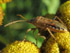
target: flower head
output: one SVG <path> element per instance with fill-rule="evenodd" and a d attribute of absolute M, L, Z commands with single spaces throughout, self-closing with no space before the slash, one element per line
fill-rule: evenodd
<path fill-rule="evenodd" d="M 70 32 L 70 1 L 68 1 L 66 2 L 60 6 L 60 7 L 59 11 L 61 15 L 60 19 L 64 22 Z"/>
<path fill-rule="evenodd" d="M 2 7 L 0 7 L 0 25 L 2 25 L 3 17 L 4 15 Z"/>
<path fill-rule="evenodd" d="M 3 52 L 1 53 L 39 53 L 39 49 L 37 48 L 38 47 L 33 44 L 33 43 L 26 41 L 15 41 L 15 42 L 9 45 L 1 51 Z"/>
<path fill-rule="evenodd" d="M 13 0 L 0 0 L 0 4 L 10 2 Z"/>
<path fill-rule="evenodd" d="M 59 10 L 62 16 L 69 17 L 70 17 L 70 1 L 69 1 L 65 2 L 65 3 L 61 5 Z"/>

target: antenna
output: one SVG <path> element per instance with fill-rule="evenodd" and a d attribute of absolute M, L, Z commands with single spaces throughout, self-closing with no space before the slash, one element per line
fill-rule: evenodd
<path fill-rule="evenodd" d="M 19 16 L 25 20 L 27 20 L 25 17 L 20 14 L 17 14 L 17 16 Z"/>
<path fill-rule="evenodd" d="M 6 27 L 12 24 L 19 22 L 24 22 L 26 20 L 15 20 L 17 21 L 13 21 L 3 26 Z"/>
<path fill-rule="evenodd" d="M 19 20 L 13 21 L 3 26 L 6 27 L 10 25 L 18 22 L 23 22 L 28 20 L 25 18 L 23 18 L 25 17 L 20 14 L 17 14 L 17 16 L 19 16 L 25 20 Z"/>

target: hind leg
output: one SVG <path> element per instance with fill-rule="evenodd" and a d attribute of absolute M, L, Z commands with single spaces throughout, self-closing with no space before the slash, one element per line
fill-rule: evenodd
<path fill-rule="evenodd" d="M 48 27 L 47 29 L 53 39 L 57 42 L 56 38 L 55 37 L 52 33 Z"/>
<path fill-rule="evenodd" d="M 34 34 L 34 32 L 35 32 L 37 28 L 30 28 L 32 29 L 28 29 L 25 34 L 24 39 L 25 41 L 26 35 L 27 33 L 31 31 L 33 31 L 33 34 L 36 41 L 37 41 L 37 39 Z"/>
<path fill-rule="evenodd" d="M 57 16 L 55 16 L 53 20 L 58 19 L 61 23 L 65 25 L 63 21 Z"/>

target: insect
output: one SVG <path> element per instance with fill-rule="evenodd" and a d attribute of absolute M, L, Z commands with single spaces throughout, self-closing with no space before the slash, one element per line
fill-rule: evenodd
<path fill-rule="evenodd" d="M 53 32 L 62 32 L 63 33 L 67 31 L 67 28 L 62 21 L 56 15 L 55 18 L 57 18 L 59 21 L 55 20 L 55 19 L 44 18 L 43 16 L 38 16 L 38 17 L 29 20 L 18 20 L 18 21 L 14 21 L 5 25 L 5 27 L 9 25 L 17 22 L 23 22 L 25 21 L 36 26 L 36 28 L 32 28 L 32 29 L 27 30 L 27 32 L 26 32 L 27 35 L 27 32 L 29 32 L 29 31 L 33 30 L 33 33 L 37 28 L 39 31 L 41 30 L 41 31 L 48 31 L 50 34 L 57 41 L 56 38 L 54 36 L 51 31 L 53 31 Z M 22 17 L 21 15 L 18 15 Z M 59 22 L 59 21 L 61 21 Z M 41 29 L 39 30 L 39 29 Z"/>

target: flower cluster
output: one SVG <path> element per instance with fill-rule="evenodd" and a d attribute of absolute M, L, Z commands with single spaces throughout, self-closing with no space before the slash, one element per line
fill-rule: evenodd
<path fill-rule="evenodd" d="M 0 4 L 10 2 L 13 0 L 0 0 Z"/>
<path fill-rule="evenodd" d="M 59 53 L 59 52 L 63 53 L 61 52 L 68 53 L 70 52 L 70 34 L 69 32 L 64 32 L 66 33 L 55 33 L 54 36 L 56 37 L 57 43 L 52 37 L 47 40 L 46 41 L 44 45 L 43 47 L 42 45 L 42 51 L 43 49 L 45 53 Z M 69 51 L 67 51 L 68 49 Z M 60 52 L 60 50 L 61 50 L 61 51 Z"/>
<path fill-rule="evenodd" d="M 2 25 L 3 17 L 4 15 L 2 7 L 0 7 L 0 25 Z"/>
<path fill-rule="evenodd" d="M 70 1 L 68 1 L 66 2 L 60 6 L 59 12 L 60 12 L 62 16 L 60 17 L 64 23 L 65 23 L 68 28 L 69 32 L 70 30 Z"/>
<path fill-rule="evenodd" d="M 37 47 L 37 45 L 36 47 L 33 43 L 26 41 L 15 41 L 15 42 L 9 45 L 1 51 L 3 52 L 1 53 L 40 53 L 40 51 Z"/>

